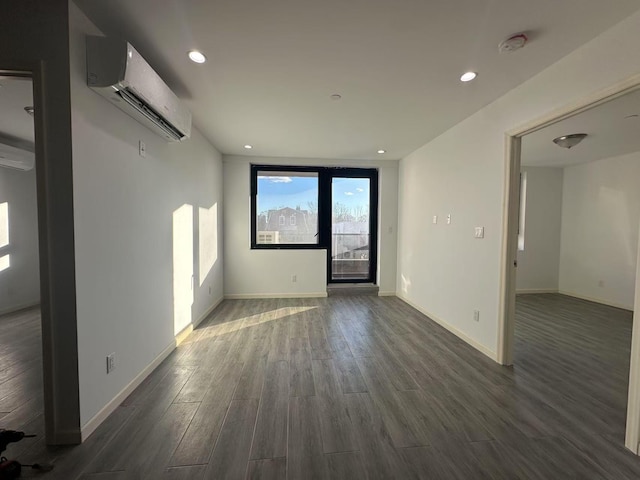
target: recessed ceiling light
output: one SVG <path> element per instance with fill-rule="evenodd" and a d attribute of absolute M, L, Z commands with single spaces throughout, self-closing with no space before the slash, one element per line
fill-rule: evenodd
<path fill-rule="evenodd" d="M 386 150 L 382 149 L 377 150 L 377 153 L 380 154 L 385 154 L 386 152 Z"/>
<path fill-rule="evenodd" d="M 189 57 L 193 62 L 201 64 L 206 62 L 206 57 L 200 52 L 196 50 L 193 50 L 187 53 Z"/>
<path fill-rule="evenodd" d="M 247 149 L 251 149 L 253 148 L 252 145 L 247 144 L 243 146 L 245 147 L 243 148 Z"/>
<path fill-rule="evenodd" d="M 339 100 L 343 97 L 339 94 L 333 94 L 329 97 L 333 100 Z"/>
<path fill-rule="evenodd" d="M 468 82 L 473 80 L 477 77 L 477 73 L 473 72 L 465 72 L 460 78 L 461 81 L 464 82 Z"/>

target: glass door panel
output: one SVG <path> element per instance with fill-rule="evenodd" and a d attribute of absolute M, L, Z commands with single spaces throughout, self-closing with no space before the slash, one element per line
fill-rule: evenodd
<path fill-rule="evenodd" d="M 330 281 L 369 282 L 373 281 L 372 276 L 371 252 L 372 222 L 370 221 L 371 203 L 371 178 L 366 178 L 331 176 L 331 248 Z"/>

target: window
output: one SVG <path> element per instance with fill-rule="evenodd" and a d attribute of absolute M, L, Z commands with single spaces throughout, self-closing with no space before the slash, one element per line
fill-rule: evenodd
<path fill-rule="evenodd" d="M 377 230 L 378 192 L 378 170 L 373 168 L 309 167 L 264 165 L 251 165 L 251 249 L 327 249 L 327 279 L 331 282 L 374 282 L 377 274 Z"/>
<path fill-rule="evenodd" d="M 296 167 L 280 167 L 252 166 L 252 210 L 253 214 L 252 237 L 252 248 L 280 248 L 284 245 L 288 248 L 317 248 L 319 244 L 318 228 L 319 172 L 315 169 Z"/>
<path fill-rule="evenodd" d="M 0 203 L 0 272 L 10 267 L 10 255 L 5 253 L 9 245 L 9 221 L 8 202 Z"/>
<path fill-rule="evenodd" d="M 527 172 L 521 172 L 520 177 L 520 201 L 519 210 L 518 233 L 518 251 L 524 251 L 525 245 L 525 222 L 526 210 L 527 188 Z"/>

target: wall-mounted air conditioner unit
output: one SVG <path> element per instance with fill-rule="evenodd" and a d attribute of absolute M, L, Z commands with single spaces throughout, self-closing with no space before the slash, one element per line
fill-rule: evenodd
<path fill-rule="evenodd" d="M 0 143 L 0 167 L 6 167 L 25 171 L 32 170 L 35 165 L 35 156 L 34 152 L 26 149 L 10 145 L 4 143 Z"/>
<path fill-rule="evenodd" d="M 144 125 L 156 133 L 171 141 L 180 141 L 190 137 L 191 127 L 191 113 L 143 58 L 128 42 L 108 37 L 87 36 L 86 42 L 87 50 L 87 85 Z"/>

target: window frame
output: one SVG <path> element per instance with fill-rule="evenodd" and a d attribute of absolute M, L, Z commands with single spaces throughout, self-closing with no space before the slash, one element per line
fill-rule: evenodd
<path fill-rule="evenodd" d="M 321 226 L 321 222 L 326 205 L 324 205 L 321 199 L 323 190 L 327 188 L 325 184 L 327 180 L 326 176 L 323 172 L 327 169 L 322 167 L 291 166 L 285 165 L 271 165 L 251 164 L 251 174 L 250 178 L 251 182 L 250 191 L 251 213 L 251 236 L 250 241 L 252 250 L 275 250 L 288 249 L 293 250 L 300 249 L 307 250 L 326 249 L 328 245 L 326 235 Z M 258 172 L 271 172 L 289 172 L 316 173 L 318 180 L 318 224 L 317 243 L 299 243 L 293 244 L 289 243 L 273 244 L 263 244 L 257 243 L 257 196 Z"/>
<path fill-rule="evenodd" d="M 334 177 L 369 178 L 371 183 L 369 196 L 370 208 L 369 214 L 370 222 L 369 279 L 336 279 L 327 280 L 331 283 L 361 283 L 376 282 L 378 262 L 378 238 L 380 234 L 378 230 L 379 200 L 379 169 L 374 167 L 330 167 L 275 165 L 250 164 L 250 208 L 251 212 L 250 225 L 250 250 L 314 250 L 323 249 L 327 251 L 327 278 L 329 279 L 331 270 L 332 205 L 332 182 Z M 318 222 L 317 243 L 279 244 L 270 243 L 264 244 L 257 243 L 257 198 L 258 172 L 289 172 L 293 174 L 297 172 L 312 173 L 317 174 L 318 184 Z"/>

